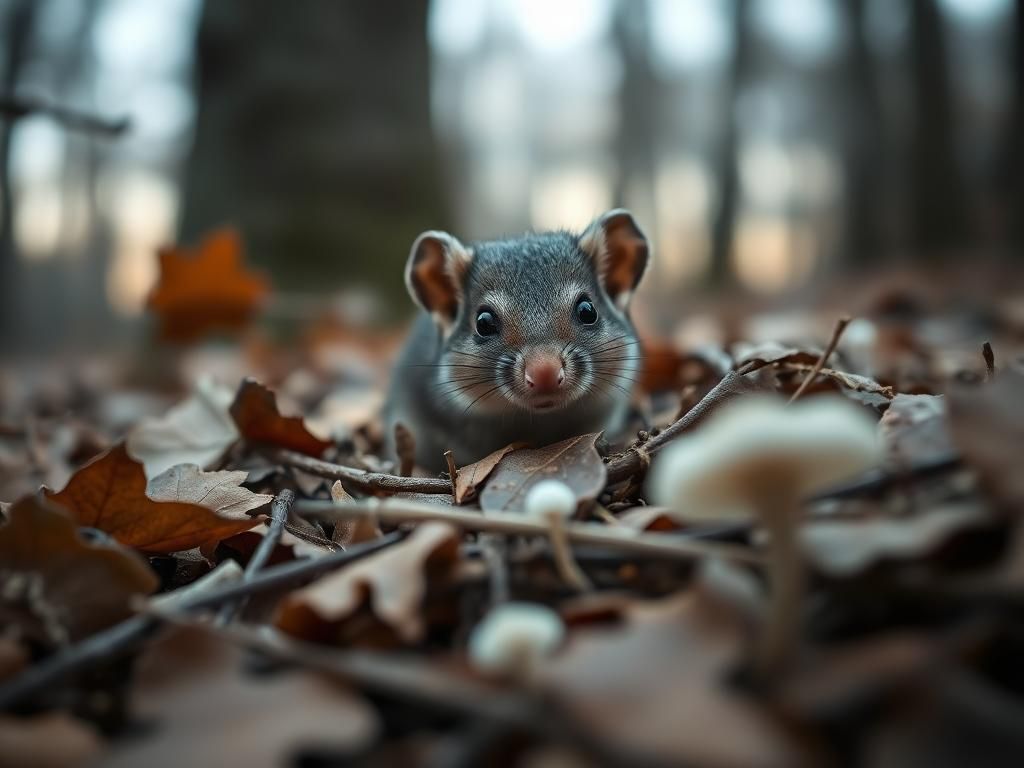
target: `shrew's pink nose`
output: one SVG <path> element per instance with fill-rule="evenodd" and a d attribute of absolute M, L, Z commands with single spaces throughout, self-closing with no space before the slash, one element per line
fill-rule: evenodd
<path fill-rule="evenodd" d="M 561 359 L 557 357 L 544 355 L 538 355 L 528 360 L 525 367 L 525 380 L 529 389 L 532 394 L 551 394 L 557 391 L 564 381 L 565 374 Z"/>

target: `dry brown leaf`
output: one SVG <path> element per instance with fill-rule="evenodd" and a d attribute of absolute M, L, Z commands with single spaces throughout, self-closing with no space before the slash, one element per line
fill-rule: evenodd
<path fill-rule="evenodd" d="M 538 449 L 524 449 L 513 451 L 501 459 L 484 488 L 480 498 L 482 508 L 486 511 L 523 511 L 526 494 L 535 485 L 544 480 L 553 479 L 562 481 L 575 493 L 578 501 L 594 500 L 604 487 L 606 476 L 605 466 L 595 447 L 599 432 L 575 437 Z"/>
<path fill-rule="evenodd" d="M 30 659 L 28 651 L 11 637 L 0 637 L 0 683 L 19 673 L 28 664 Z"/>
<path fill-rule="evenodd" d="M 501 460 L 510 452 L 525 447 L 526 443 L 518 442 L 506 446 L 473 463 L 458 469 L 455 485 L 454 499 L 456 504 L 462 504 L 473 500 L 476 496 L 480 487 L 487 479 Z"/>
<path fill-rule="evenodd" d="M 158 579 L 145 562 L 133 553 L 107 545 L 86 543 L 79 536 L 76 525 L 63 509 L 39 495 L 32 495 L 12 505 L 10 521 L 0 528 L 0 581 L 4 586 L 0 599 L 0 626 L 14 628 L 29 641 L 51 648 L 86 637 L 131 615 L 130 602 L 133 597 L 152 593 L 158 586 Z"/>
<path fill-rule="evenodd" d="M 626 611 L 624 624 L 612 627 L 583 627 L 573 632 L 566 648 L 543 668 L 538 679 L 592 736 L 664 763 L 709 766 L 797 766 L 808 761 L 755 701 L 727 688 L 726 674 L 741 656 L 747 629 L 739 613 L 705 589 L 695 589 L 664 601 L 634 604 Z"/>
<path fill-rule="evenodd" d="M 954 440 L 966 462 L 977 471 L 982 481 L 993 497 L 1010 509 L 1020 510 L 1024 505 L 1024 474 L 1020 467 L 1022 447 L 1024 443 L 1024 374 L 1012 369 L 1006 369 L 985 386 L 972 388 L 959 388 L 948 395 L 950 426 Z"/>
<path fill-rule="evenodd" d="M 149 645 L 136 662 L 134 716 L 153 725 L 137 738 L 126 739 L 104 758 L 103 766 L 137 766 L 179 768 L 183 766 L 274 766 L 299 764 L 301 749 L 332 748 L 344 752 L 365 748 L 375 736 L 378 726 L 375 713 L 368 704 L 328 676 L 295 669 L 258 674 L 245 671 L 246 652 L 199 628 L 173 628 Z"/>
<path fill-rule="evenodd" d="M 0 768 L 72 768 L 89 763 L 101 754 L 103 747 L 102 740 L 95 730 L 83 722 L 65 713 L 56 712 L 24 718 L 0 715 Z"/>
<path fill-rule="evenodd" d="M 191 396 L 171 409 L 163 416 L 142 420 L 129 434 L 126 441 L 129 454 L 143 463 L 147 477 L 152 478 L 177 464 L 195 464 L 205 469 L 217 462 L 240 436 L 228 410 L 234 398 L 234 392 L 210 380 L 199 380 Z"/>
<path fill-rule="evenodd" d="M 148 306 L 160 318 L 160 335 L 167 340 L 182 342 L 194 341 L 211 331 L 237 330 L 246 326 L 268 294 L 271 287 L 265 277 L 246 271 L 242 258 L 242 245 L 237 232 L 231 228 L 212 233 L 196 249 L 166 248 L 159 251 L 160 277 L 148 299 Z"/>
<path fill-rule="evenodd" d="M 273 496 L 254 492 L 240 485 L 247 479 L 247 471 L 225 471 L 203 472 L 198 466 L 190 465 L 176 465 L 150 480 L 147 485 L 147 496 L 156 501 L 189 502 L 201 505 L 228 519 L 246 520 L 254 512 L 273 502 Z"/>
<path fill-rule="evenodd" d="M 301 417 L 285 417 L 280 414 L 273 391 L 253 379 L 246 379 L 242 383 L 230 408 L 230 413 L 243 437 L 250 442 L 294 450 L 317 458 L 332 444 L 328 441 L 321 440 L 310 433 Z"/>
<path fill-rule="evenodd" d="M 381 536 L 381 532 L 376 520 L 368 516 L 337 521 L 332 537 L 333 542 L 345 547 L 374 539 Z M 343 487 L 340 481 L 335 481 L 331 488 L 331 498 L 337 504 L 355 501 Z"/>
<path fill-rule="evenodd" d="M 884 517 L 861 520 L 812 521 L 801 528 L 802 547 L 809 560 L 822 572 L 838 577 L 845 577 L 861 572 L 882 561 L 899 560 L 919 560 L 940 547 L 957 534 L 992 522 L 982 509 L 970 502 L 929 508 L 920 514 L 904 517 Z"/>
<path fill-rule="evenodd" d="M 431 575 L 448 573 L 456 562 L 460 537 L 459 532 L 448 524 L 432 522 L 420 525 L 404 541 L 331 574 L 292 594 L 283 602 L 276 620 L 277 626 L 292 635 L 309 640 L 328 642 L 334 638 L 340 625 L 368 602 L 373 613 L 405 643 L 414 643 L 421 638 L 424 628 L 421 607 L 427 592 L 427 582 Z"/>
<path fill-rule="evenodd" d="M 68 509 L 80 525 L 98 528 L 127 546 L 150 552 L 172 552 L 185 550 L 224 538 L 257 525 L 261 519 L 244 515 L 221 515 L 209 508 L 187 501 L 156 501 L 146 495 L 147 483 L 143 467 L 129 456 L 124 444 L 119 444 L 77 471 L 63 490 L 58 493 L 49 492 L 50 498 Z"/>

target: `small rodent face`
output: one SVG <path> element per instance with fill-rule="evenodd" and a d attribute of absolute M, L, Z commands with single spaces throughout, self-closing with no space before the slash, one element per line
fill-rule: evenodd
<path fill-rule="evenodd" d="M 555 411 L 587 398 L 593 400 L 594 408 L 607 407 L 629 395 L 640 363 L 637 340 L 625 311 L 610 300 L 599 280 L 594 260 L 583 251 L 576 236 L 559 232 L 475 245 L 464 283 L 457 316 L 446 340 L 435 386 L 445 404 L 475 412 L 498 413 L 510 407 L 540 412 Z"/>

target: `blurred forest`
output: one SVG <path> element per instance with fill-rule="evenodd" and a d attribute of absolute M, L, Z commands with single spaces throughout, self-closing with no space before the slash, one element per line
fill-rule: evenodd
<path fill-rule="evenodd" d="M 80 349 L 129 342 L 140 334 L 139 313 L 156 276 L 158 246 L 193 242 L 223 224 L 239 228 L 250 260 L 293 296 L 336 294 L 353 321 L 383 323 L 404 319 L 411 310 L 400 276 L 410 243 L 422 229 L 448 228 L 469 239 L 536 228 L 580 228 L 607 207 L 630 207 L 655 243 L 654 277 L 646 282 L 650 305 L 678 315 L 681 297 L 724 291 L 795 302 L 838 274 L 910 265 L 1014 263 L 1023 251 L 1024 193 L 1021 188 L 1024 0 L 436 0 L 429 2 L 219 0 L 3 0 L 0 8 L 0 348 L 6 355 Z"/>

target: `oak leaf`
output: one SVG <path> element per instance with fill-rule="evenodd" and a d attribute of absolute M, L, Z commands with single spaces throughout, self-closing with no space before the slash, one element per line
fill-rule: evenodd
<path fill-rule="evenodd" d="M 570 487 L 579 501 L 595 499 L 605 485 L 606 468 L 595 446 L 600 432 L 574 437 L 539 449 L 524 449 L 511 452 L 501 459 L 480 496 L 481 507 L 486 511 L 523 511 L 526 494 L 537 483 L 550 479 L 560 480 Z"/>
<path fill-rule="evenodd" d="M 149 594 L 158 587 L 158 579 L 143 560 L 133 553 L 114 546 L 86 542 L 79 535 L 74 520 L 59 506 L 38 494 L 18 500 L 11 508 L 9 522 L 0 528 L 0 581 L 4 586 L 0 599 L 0 625 L 15 628 L 22 637 L 45 647 L 57 647 L 90 635 L 131 615 L 130 601 L 134 596 Z"/>
<path fill-rule="evenodd" d="M 246 379 L 242 383 L 230 408 L 230 413 L 243 437 L 253 443 L 264 444 L 296 451 L 311 456 L 318 457 L 332 444 L 311 434 L 301 417 L 283 417 L 278 409 L 274 392 L 253 379 Z"/>
<path fill-rule="evenodd" d="M 167 340 L 190 343 L 211 331 L 240 329 L 246 325 L 267 295 L 270 287 L 265 277 L 246 271 L 242 258 L 242 247 L 239 234 L 229 227 L 212 233 L 196 248 L 164 248 L 159 252 L 160 272 L 159 280 L 148 298 L 148 306 L 160 317 L 160 335 Z"/>
<path fill-rule="evenodd" d="M 58 493 L 49 492 L 50 498 L 68 509 L 79 524 L 100 529 L 124 544 L 144 551 L 165 553 L 185 550 L 229 536 L 257 525 L 262 520 L 228 508 L 222 513 L 193 502 L 187 496 L 194 488 L 184 489 L 185 500 L 155 500 L 147 495 L 147 483 L 142 465 L 130 457 L 123 442 L 93 460 L 75 473 L 63 490 Z"/>
<path fill-rule="evenodd" d="M 146 494 L 155 501 L 189 502 L 203 506 L 226 518 L 246 520 L 251 513 L 269 504 L 273 499 L 272 495 L 258 494 L 241 486 L 249 474 L 244 470 L 203 472 L 194 464 L 184 464 L 173 467 L 148 481 Z"/>
<path fill-rule="evenodd" d="M 456 504 L 462 504 L 474 500 L 480 488 L 501 461 L 509 452 L 523 448 L 527 444 L 516 442 L 508 445 L 471 464 L 459 468 L 455 480 L 455 489 L 454 500 Z"/>

